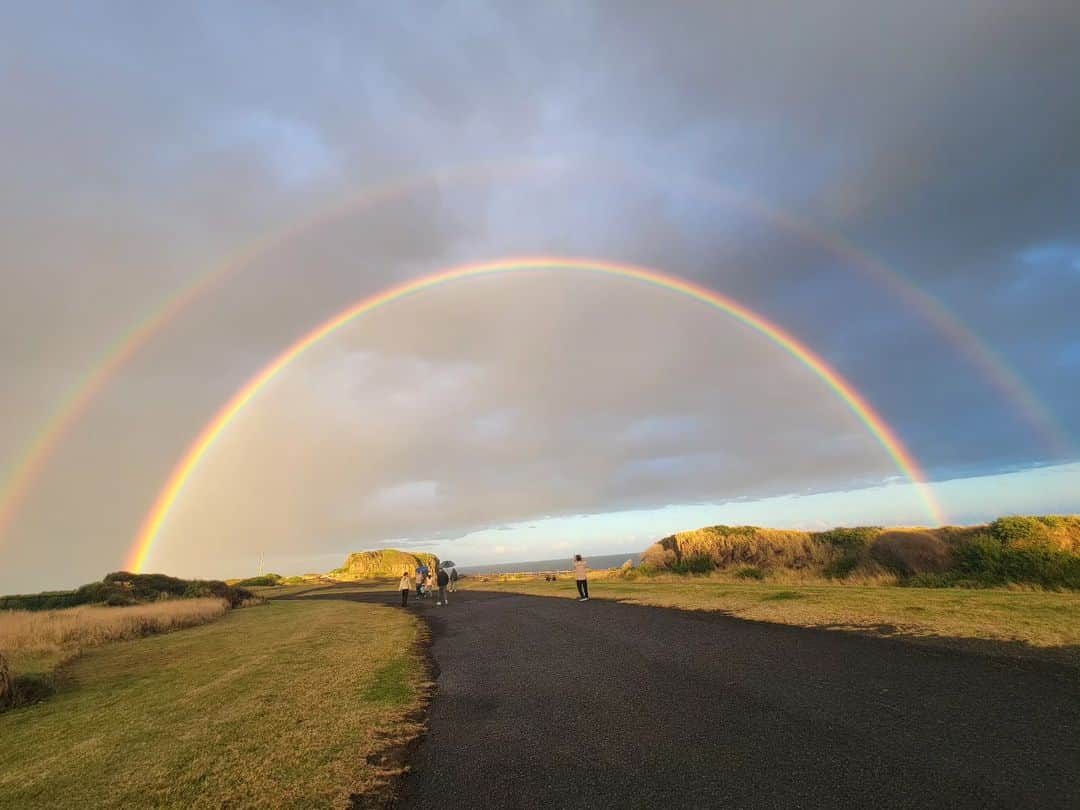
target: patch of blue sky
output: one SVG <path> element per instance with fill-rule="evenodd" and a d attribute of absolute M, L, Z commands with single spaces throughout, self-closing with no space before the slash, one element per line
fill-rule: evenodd
<path fill-rule="evenodd" d="M 1020 253 L 1020 259 L 1026 266 L 1054 266 L 1059 267 L 1067 265 L 1074 269 L 1080 270 L 1080 244 L 1069 242 L 1049 242 L 1035 245 Z"/>
<path fill-rule="evenodd" d="M 316 129 L 301 121 L 283 117 L 265 110 L 249 110 L 216 123 L 214 138 L 218 144 L 227 147 L 248 146 L 257 150 L 261 158 L 282 185 L 291 186 L 307 183 L 318 179 L 332 170 L 335 164 L 334 155 Z"/>
<path fill-rule="evenodd" d="M 473 532 L 459 539 L 441 544 L 440 553 L 452 551 L 465 565 L 489 562 L 494 552 L 504 561 L 554 558 L 571 545 L 589 554 L 641 551 L 651 542 L 675 532 L 719 524 L 764 526 L 816 530 L 837 526 L 874 525 L 916 526 L 925 524 L 925 511 L 912 484 L 895 482 L 863 489 L 719 503 L 676 504 L 654 509 L 627 510 L 602 514 L 551 517 L 541 520 Z M 1006 514 L 1071 514 L 1080 512 L 1080 461 L 993 475 L 956 479 L 932 484 L 952 523 L 967 524 L 986 522 Z"/>

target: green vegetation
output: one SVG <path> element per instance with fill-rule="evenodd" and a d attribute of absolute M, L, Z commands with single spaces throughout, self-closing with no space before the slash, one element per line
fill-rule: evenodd
<path fill-rule="evenodd" d="M 1080 589 L 1080 516 L 1002 517 L 988 525 L 932 529 L 867 527 L 837 528 L 819 533 L 745 526 L 715 526 L 672 535 L 651 546 L 643 555 L 644 571 L 698 574 L 718 570 L 749 578 L 796 576 L 800 578 L 889 582 L 912 586 L 947 586 L 989 587 L 1016 584 L 1031 585 L 1049 589 Z"/>
<path fill-rule="evenodd" d="M 416 712 L 429 689 L 417 643 L 421 633 L 414 615 L 378 605 L 324 599 L 272 602 L 256 609 L 232 611 L 219 621 L 170 634 L 108 644 L 91 649 L 65 667 L 62 688 L 48 700 L 0 714 L 0 808 L 54 807 L 343 807 L 356 793 L 375 803 L 386 798 L 389 783 L 401 770 L 386 753 L 414 738 L 421 731 Z"/>
<path fill-rule="evenodd" d="M 691 577 L 664 574 L 628 579 L 617 575 L 590 581 L 590 597 L 640 604 L 694 610 L 715 611 L 746 619 L 859 632 L 884 633 L 922 644 L 973 647 L 1010 656 L 1049 660 L 1080 668 L 1080 593 L 992 589 L 946 589 L 936 590 L 815 582 L 779 584 L 741 581 L 716 573 L 708 576 Z M 535 578 L 485 582 L 469 579 L 462 586 L 466 588 L 517 592 L 550 597 L 576 598 L 576 590 L 571 579 L 548 582 Z"/>
<path fill-rule="evenodd" d="M 209 622 L 222 617 L 228 609 L 228 603 L 219 597 L 162 601 L 122 607 L 84 606 L 52 611 L 0 611 L 0 651 L 10 658 L 12 670 L 6 697 L 0 699 L 0 709 L 13 705 L 27 704 L 50 695 L 56 688 L 55 669 L 82 654 L 85 649 L 113 641 L 131 639 L 153 634 L 164 633 Z"/>
<path fill-rule="evenodd" d="M 274 586 L 282 583 L 284 579 L 282 576 L 275 573 L 269 573 L 243 579 L 230 583 L 242 587 L 261 586 Z M 290 578 L 300 580 L 300 577 Z"/>
<path fill-rule="evenodd" d="M 434 554 L 420 552 L 406 552 L 393 549 L 381 549 L 379 550 L 353 553 L 348 556 L 343 566 L 330 572 L 329 576 L 339 580 L 363 579 L 375 577 L 387 578 L 400 577 L 403 570 L 413 571 L 423 563 L 433 570 L 437 567 L 439 560 Z"/>
<path fill-rule="evenodd" d="M 216 580 L 185 580 L 161 574 L 136 574 L 122 571 L 108 574 L 101 582 L 90 583 L 70 591 L 56 591 L 37 594 L 0 596 L 0 610 L 53 610 L 92 604 L 119 606 L 141 604 L 169 598 L 213 598 L 224 599 L 233 607 L 239 606 L 252 596 L 251 592 Z"/>

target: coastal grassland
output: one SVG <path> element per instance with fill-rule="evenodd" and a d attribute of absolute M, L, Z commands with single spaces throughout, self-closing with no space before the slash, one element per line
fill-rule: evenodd
<path fill-rule="evenodd" d="M 199 625 L 221 618 L 230 609 L 225 599 L 199 598 L 120 607 L 86 606 L 57 610 L 30 611 L 16 610 L 0 611 L 0 652 L 8 659 L 13 675 L 13 698 L 16 703 L 28 702 L 54 690 L 53 671 L 64 663 L 78 657 L 85 649 L 114 641 L 133 639 Z"/>
<path fill-rule="evenodd" d="M 232 611 L 218 621 L 179 632 L 93 647 L 63 668 L 63 687 L 47 700 L 0 714 L 0 808 L 51 806 L 124 807 L 341 807 L 354 795 L 375 796 L 386 790 L 398 767 L 381 756 L 415 737 L 420 731 L 417 711 L 429 689 L 418 643 L 421 629 L 414 615 L 386 607 L 341 600 L 275 600 L 257 608 Z"/>
<path fill-rule="evenodd" d="M 354 593 L 391 592 L 397 590 L 398 578 L 372 577 L 372 578 L 342 582 L 312 582 L 300 584 L 284 584 L 273 586 L 256 586 L 248 589 L 262 599 L 272 599 L 313 596 L 340 595 Z"/>
<path fill-rule="evenodd" d="M 1056 661 L 1080 668 L 1080 593 L 1014 589 L 910 588 L 882 585 L 740 581 L 718 576 L 683 576 L 670 574 L 630 579 L 614 576 L 590 580 L 590 597 L 645 605 L 720 612 L 740 618 L 803 626 L 898 635 L 919 643 L 979 648 L 989 652 Z M 572 579 L 546 582 L 542 578 L 482 581 L 469 577 L 463 585 L 470 589 L 508 591 L 572 599 L 577 595 Z"/>

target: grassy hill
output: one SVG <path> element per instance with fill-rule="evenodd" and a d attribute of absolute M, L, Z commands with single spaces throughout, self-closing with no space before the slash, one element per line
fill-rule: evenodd
<path fill-rule="evenodd" d="M 932 529 L 866 527 L 840 528 L 819 532 L 774 529 L 751 526 L 715 526 L 668 536 L 646 550 L 641 561 L 647 568 L 682 573 L 703 573 L 714 570 L 727 570 L 742 578 L 757 579 L 784 571 L 832 579 L 893 576 L 903 584 L 938 586 L 983 586 L 1023 583 L 1052 588 L 1080 589 L 1080 516 L 1009 516 L 984 525 Z"/>
<path fill-rule="evenodd" d="M 423 552 L 407 552 L 394 549 L 380 549 L 349 554 L 343 566 L 329 573 L 334 579 L 343 580 L 377 578 L 393 578 L 400 577 L 403 570 L 414 572 L 417 567 L 423 563 L 433 570 L 437 567 L 439 560 L 437 556 Z"/>

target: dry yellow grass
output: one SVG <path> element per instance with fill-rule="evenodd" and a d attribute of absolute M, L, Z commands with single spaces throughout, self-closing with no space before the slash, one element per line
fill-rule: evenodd
<path fill-rule="evenodd" d="M 229 607 L 223 599 L 200 599 L 165 601 L 151 604 L 122 607 L 85 606 L 61 610 L 41 611 L 0 611 L 0 650 L 15 655 L 22 653 L 47 653 L 72 651 L 113 641 L 135 638 L 203 624 L 223 616 Z"/>
<path fill-rule="evenodd" d="M 737 582 L 720 576 L 684 577 L 669 575 L 635 580 L 592 578 L 590 597 L 661 607 L 721 612 L 732 616 L 759 621 L 860 632 L 886 632 L 920 643 L 946 646 L 979 647 L 990 652 L 1059 662 L 1080 668 L 1080 594 L 1018 589 L 934 589 L 805 582 Z M 468 588 L 517 592 L 543 596 L 570 598 L 577 596 L 572 581 L 546 582 L 539 578 L 482 582 L 471 578 L 466 580 Z"/>

